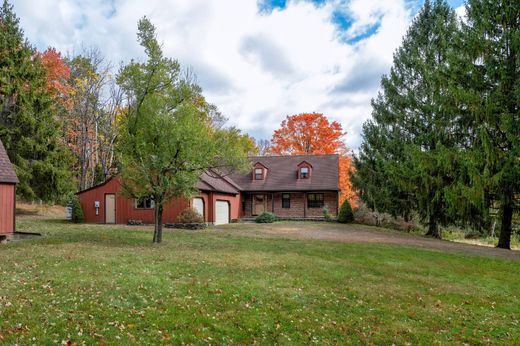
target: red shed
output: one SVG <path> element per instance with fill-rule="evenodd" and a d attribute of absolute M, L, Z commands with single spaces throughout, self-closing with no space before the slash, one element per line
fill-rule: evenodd
<path fill-rule="evenodd" d="M 16 184 L 19 182 L 3 145 L 0 140 L 0 237 L 13 234 L 15 230 L 15 219 L 16 197 Z"/>
<path fill-rule="evenodd" d="M 126 224 L 131 220 L 139 220 L 146 224 L 154 224 L 154 208 L 153 201 L 148 199 L 138 200 L 127 198 L 121 194 L 121 183 L 120 178 L 116 176 L 101 184 L 77 193 L 84 213 L 85 222 Z M 207 174 L 203 174 L 197 185 L 198 193 L 191 200 L 176 198 L 164 206 L 163 223 L 176 223 L 178 215 L 185 209 L 191 206 L 197 210 L 203 215 L 206 222 L 217 224 L 228 223 L 239 218 L 240 206 L 240 192 L 230 179 Z"/>

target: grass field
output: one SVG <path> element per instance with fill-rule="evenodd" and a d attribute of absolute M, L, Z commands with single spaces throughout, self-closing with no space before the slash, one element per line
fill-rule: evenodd
<path fill-rule="evenodd" d="M 276 238 L 246 237 L 212 229 L 200 232 L 167 231 L 162 245 L 152 246 L 150 230 L 123 226 L 71 225 L 60 221 L 23 218 L 18 222 L 19 230 L 42 232 L 42 239 L 0 245 L 1 278 L 0 283 L 0 344 L 114 344 L 252 344 L 375 344 L 379 345 L 432 344 L 520 344 L 520 261 L 426 250 L 380 244 L 357 244 Z"/>

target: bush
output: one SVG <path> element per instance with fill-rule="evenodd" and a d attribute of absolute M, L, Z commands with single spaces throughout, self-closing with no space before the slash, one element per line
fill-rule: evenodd
<path fill-rule="evenodd" d="M 71 221 L 75 223 L 82 223 L 84 220 L 84 216 L 82 208 L 79 199 L 76 195 L 71 195 L 69 198 L 68 204 L 72 209 L 72 217 Z"/>
<path fill-rule="evenodd" d="M 350 223 L 354 221 L 354 216 L 352 208 L 349 201 L 345 200 L 341 206 L 338 217 L 338 222 L 343 223 Z"/>
<path fill-rule="evenodd" d="M 204 223 L 205 222 L 203 216 L 198 213 L 194 208 L 187 208 L 180 213 L 177 219 L 179 223 L 186 224 Z"/>
<path fill-rule="evenodd" d="M 263 212 L 263 213 L 257 216 L 255 220 L 256 223 L 272 223 L 276 221 L 277 219 L 276 215 L 272 213 L 268 212 Z"/>
<path fill-rule="evenodd" d="M 327 221 L 332 221 L 333 219 L 332 215 L 330 213 L 328 208 L 327 207 L 323 207 L 323 210 L 322 208 L 324 219 Z"/>

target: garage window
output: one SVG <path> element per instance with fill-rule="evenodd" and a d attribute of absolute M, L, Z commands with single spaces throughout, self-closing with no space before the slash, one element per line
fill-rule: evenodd
<path fill-rule="evenodd" d="M 155 208 L 155 204 L 154 200 L 150 197 L 145 198 L 139 199 L 134 199 L 134 207 L 137 209 L 151 209 Z"/>
<path fill-rule="evenodd" d="M 290 208 L 290 194 L 286 193 L 284 194 L 282 194 L 282 208 Z"/>

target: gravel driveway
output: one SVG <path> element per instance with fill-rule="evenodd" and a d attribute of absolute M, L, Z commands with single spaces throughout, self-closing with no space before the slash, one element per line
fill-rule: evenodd
<path fill-rule="evenodd" d="M 303 222 L 285 223 L 269 224 L 241 223 L 218 226 L 215 229 L 245 236 L 262 237 L 279 237 L 293 239 L 334 241 L 353 243 L 371 243 L 401 245 L 436 250 L 452 252 L 501 257 L 520 261 L 520 251 L 516 250 L 506 250 L 490 247 L 460 243 L 449 241 L 433 239 L 416 235 L 369 226 L 353 224 L 348 225 L 310 222 Z"/>

